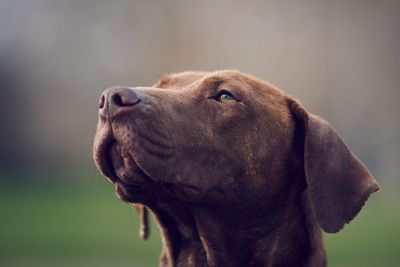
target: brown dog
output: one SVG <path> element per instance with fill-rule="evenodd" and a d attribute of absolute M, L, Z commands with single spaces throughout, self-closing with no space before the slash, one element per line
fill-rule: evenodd
<path fill-rule="evenodd" d="M 115 87 L 105 90 L 100 101 L 100 116 L 94 146 L 94 157 L 98 167 L 115 185 L 117 193 L 124 201 L 142 204 L 153 212 L 161 229 L 164 246 L 160 266 L 326 266 L 326 258 L 321 239 L 321 228 L 327 232 L 336 232 L 355 217 L 371 193 L 380 189 L 372 175 L 350 150 L 327 122 L 305 110 L 299 103 L 271 85 L 252 76 L 235 71 L 220 71 L 215 73 L 187 72 L 167 76 L 151 87 Z"/>

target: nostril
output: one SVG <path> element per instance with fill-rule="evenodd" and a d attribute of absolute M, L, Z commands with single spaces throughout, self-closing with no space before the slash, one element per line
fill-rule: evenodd
<path fill-rule="evenodd" d="M 121 96 L 118 94 L 116 94 L 112 96 L 112 100 L 115 105 L 118 106 L 124 106 L 123 100 Z"/>
<path fill-rule="evenodd" d="M 104 108 L 105 102 L 105 97 L 106 96 L 102 95 L 99 102 L 99 108 L 102 109 Z"/>
<path fill-rule="evenodd" d="M 133 90 L 125 89 L 116 93 L 112 96 L 112 100 L 113 104 L 119 107 L 128 106 L 132 106 L 136 104 L 140 101 L 140 99 Z"/>
<path fill-rule="evenodd" d="M 136 90 L 126 87 L 112 87 L 105 90 L 101 96 L 99 102 L 99 115 L 104 118 L 113 118 L 117 116 L 131 112 L 133 107 L 141 102 L 141 98 L 139 96 L 135 91 Z"/>

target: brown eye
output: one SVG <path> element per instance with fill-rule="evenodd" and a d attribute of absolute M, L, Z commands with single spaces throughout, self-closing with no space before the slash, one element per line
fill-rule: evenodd
<path fill-rule="evenodd" d="M 231 93 L 225 90 L 222 90 L 216 97 L 215 99 L 220 102 L 226 103 L 231 102 L 236 102 L 237 100 Z"/>

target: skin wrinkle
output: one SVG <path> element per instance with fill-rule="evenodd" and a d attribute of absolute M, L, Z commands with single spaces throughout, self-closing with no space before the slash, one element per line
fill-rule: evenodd
<path fill-rule="evenodd" d="M 289 213 L 290 209 L 285 209 L 286 211 L 283 218 L 283 222 L 278 228 L 276 232 L 275 239 L 273 242 L 272 249 L 271 247 L 270 253 L 268 256 L 268 261 L 267 266 L 269 267 L 273 266 L 275 257 L 274 256 L 281 244 L 280 245 L 281 239 L 281 234 L 279 234 L 285 232 L 288 230 L 290 215 Z M 292 202 L 288 201 L 286 203 L 287 207 Z M 289 194 L 288 199 L 291 199 L 291 194 Z M 291 189 L 291 193 L 295 192 Z"/>
<path fill-rule="evenodd" d="M 274 242 L 273 240 L 273 245 L 267 258 L 267 264 L 265 264 L 269 267 L 272 267 L 274 262 L 274 254 L 275 254 L 277 249 L 279 245 L 280 237 L 280 235 L 276 235 Z"/>
<path fill-rule="evenodd" d="M 104 157 L 110 152 L 104 149 L 110 134 L 119 144 L 112 149 L 110 167 L 123 181 L 117 181 L 117 192 L 124 201 L 140 204 L 150 209 L 155 216 L 162 234 L 163 248 L 160 267 L 240 266 L 259 267 L 304 266 L 319 267 L 326 266 L 326 259 L 321 237 L 321 229 L 331 232 L 338 230 L 356 215 L 370 194 L 378 189 L 376 182 L 366 168 L 348 149 L 330 125 L 322 119 L 308 112 L 295 100 L 273 86 L 255 77 L 235 71 L 228 70 L 211 73 L 201 72 L 188 72 L 168 75 L 151 87 L 125 88 L 112 88 L 104 94 L 132 91 L 141 100 L 129 114 L 112 119 L 110 107 L 107 102 L 108 121 L 99 121 L 94 148 L 94 157 L 100 170 L 106 170 Z M 240 102 L 219 103 L 217 99 L 209 99 L 222 89 L 231 91 Z M 113 112 L 119 107 L 113 106 Z"/>
<path fill-rule="evenodd" d="M 172 144 L 171 149 L 175 148 L 176 146 L 176 145 L 173 138 L 170 137 L 172 136 L 171 133 L 170 129 L 167 124 L 166 126 L 165 124 L 163 125 L 165 130 L 166 130 L 166 133 L 168 137 L 168 141 L 173 143 Z M 163 109 L 162 105 L 158 104 L 157 105 L 164 114 L 167 111 Z"/>

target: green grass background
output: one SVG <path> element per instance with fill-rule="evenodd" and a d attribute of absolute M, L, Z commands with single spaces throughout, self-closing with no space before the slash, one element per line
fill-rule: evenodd
<path fill-rule="evenodd" d="M 157 226 L 152 223 L 150 240 L 142 241 L 138 236 L 138 217 L 131 207 L 116 198 L 112 185 L 102 178 L 82 175 L 82 177 L 72 177 L 70 182 L 61 182 L 69 179 L 47 179 L 47 183 L 30 181 L 7 183 L 0 184 L 0 267 L 32 266 L 42 267 L 51 266 L 111 266 L 115 267 L 136 266 L 143 267 L 157 266 L 161 245 Z M 324 238 L 329 260 L 329 266 L 361 266 L 365 267 L 400 266 L 400 250 L 398 242 L 400 235 L 400 218 L 399 197 L 395 194 L 387 194 L 382 190 L 370 199 L 359 216 L 339 234 L 326 234 Z M 20 179 L 17 177 L 6 177 L 10 179 Z"/>

